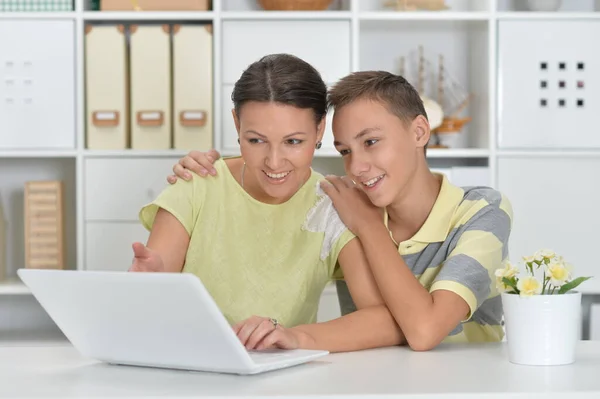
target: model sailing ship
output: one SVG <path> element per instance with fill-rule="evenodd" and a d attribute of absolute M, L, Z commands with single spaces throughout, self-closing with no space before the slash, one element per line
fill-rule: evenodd
<path fill-rule="evenodd" d="M 443 148 L 456 147 L 456 141 L 464 126 L 471 121 L 471 117 L 461 115 L 466 108 L 472 96 L 448 72 L 444 65 L 444 58 L 440 54 L 436 73 L 433 65 L 424 57 L 422 45 L 420 46 L 418 57 L 418 74 L 416 87 L 423 101 L 429 119 L 432 135 L 429 148 Z M 435 93 L 435 101 L 433 96 L 428 96 L 425 87 L 425 75 L 437 75 L 437 81 L 430 86 L 437 86 Z M 400 75 L 411 81 L 405 74 L 405 57 L 400 57 Z"/>

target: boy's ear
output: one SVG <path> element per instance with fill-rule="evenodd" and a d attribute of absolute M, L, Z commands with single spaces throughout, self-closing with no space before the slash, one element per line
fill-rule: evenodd
<path fill-rule="evenodd" d="M 418 147 L 425 147 L 429 141 L 431 135 L 429 122 L 427 120 L 423 115 L 419 115 L 414 119 L 412 124 L 413 130 L 415 137 L 415 141 Z"/>

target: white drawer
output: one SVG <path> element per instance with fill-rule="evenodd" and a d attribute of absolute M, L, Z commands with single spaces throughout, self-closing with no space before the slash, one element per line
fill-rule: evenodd
<path fill-rule="evenodd" d="M 75 148 L 75 72 L 74 21 L 29 19 L 25 20 L 0 20 L 0 149 L 70 149 Z"/>
<path fill-rule="evenodd" d="M 249 65 L 267 54 L 276 53 L 288 53 L 299 57 L 311 64 L 321 73 L 324 80 L 328 83 L 332 83 L 351 72 L 350 40 L 350 21 L 344 21 L 245 21 L 236 21 L 223 22 L 223 84 L 234 84 Z"/>
<path fill-rule="evenodd" d="M 120 158 L 116 159 L 108 158 L 86 159 L 85 166 L 85 221 L 138 221 L 138 214 L 142 206 L 151 201 L 168 185 L 166 179 L 168 175 L 172 173 L 172 166 L 177 162 L 178 158 Z"/>
<path fill-rule="evenodd" d="M 99 271 L 127 271 L 131 265 L 133 258 L 132 244 L 137 241 L 146 244 L 149 233 L 140 223 L 92 223 L 88 222 L 86 225 L 86 232 L 85 269 Z"/>

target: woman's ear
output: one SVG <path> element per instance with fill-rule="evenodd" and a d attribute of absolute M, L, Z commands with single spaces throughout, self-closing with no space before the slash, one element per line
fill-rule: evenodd
<path fill-rule="evenodd" d="M 322 142 L 326 125 L 326 116 L 322 118 L 317 127 L 317 143 Z"/>
<path fill-rule="evenodd" d="M 240 131 L 240 124 L 238 116 L 234 107 L 234 109 L 231 110 L 233 119 L 234 121 L 235 127 L 239 137 Z"/>
<path fill-rule="evenodd" d="M 417 146 L 422 148 L 426 146 L 429 141 L 431 135 L 429 122 L 427 120 L 423 115 L 418 115 L 413 121 L 412 125 L 412 129 L 414 133 L 415 142 Z"/>

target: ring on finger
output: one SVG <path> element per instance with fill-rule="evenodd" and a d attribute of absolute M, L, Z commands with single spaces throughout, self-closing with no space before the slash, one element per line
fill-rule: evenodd
<path fill-rule="evenodd" d="M 276 329 L 279 324 L 278 320 L 274 318 L 269 318 L 269 319 L 273 325 L 275 329 Z"/>

